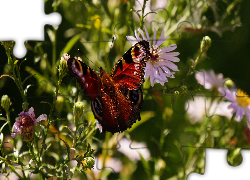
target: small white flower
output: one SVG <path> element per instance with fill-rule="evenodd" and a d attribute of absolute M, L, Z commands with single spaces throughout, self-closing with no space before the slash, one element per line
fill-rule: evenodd
<path fill-rule="evenodd" d="M 190 121 L 193 124 L 197 122 L 199 122 L 203 120 L 205 116 L 210 117 L 216 115 L 224 116 L 228 118 L 229 119 L 231 119 L 232 115 L 231 110 L 227 108 L 230 104 L 229 102 L 219 101 L 221 102 L 216 101 L 216 100 L 211 103 L 211 99 L 207 99 L 206 97 L 202 96 L 195 96 L 193 101 L 191 100 L 187 101 L 185 107 L 187 110 L 187 114 Z"/>
<path fill-rule="evenodd" d="M 102 168 L 108 169 L 114 172 L 115 173 L 117 173 L 121 171 L 123 167 L 122 163 L 118 160 L 120 159 L 114 158 L 110 158 L 112 157 L 107 156 L 105 161 L 105 165 L 103 168 L 103 160 L 102 156 L 98 156 L 100 157 L 95 157 L 95 159 L 94 168 L 90 170 L 94 173 L 95 178 L 96 177 L 98 177 L 98 175 L 101 171 Z"/>
<path fill-rule="evenodd" d="M 145 74 L 145 78 L 147 78 L 150 76 L 151 87 L 152 85 L 153 87 L 155 82 L 159 83 L 163 86 L 165 82 L 168 82 L 168 78 L 174 78 L 174 73 L 176 72 L 171 72 L 170 69 L 173 71 L 179 71 L 178 67 L 172 62 L 178 62 L 181 60 L 177 57 L 179 54 L 179 52 L 169 52 L 174 50 L 178 47 L 174 44 L 165 47 L 159 48 L 159 46 L 170 36 L 164 37 L 164 30 L 162 30 L 160 37 L 157 42 L 156 39 L 156 34 L 157 30 L 155 28 L 154 31 L 153 45 L 151 45 L 150 38 L 147 30 L 145 26 L 144 26 L 146 37 L 144 35 L 141 29 L 138 29 L 138 31 L 141 35 L 143 39 L 144 40 L 149 42 L 151 57 L 146 63 Z M 137 33 L 135 30 L 135 37 L 131 36 L 127 36 L 127 40 L 129 40 L 132 44 L 133 45 L 143 40 L 137 35 Z"/>
<path fill-rule="evenodd" d="M 128 157 L 130 160 L 134 161 L 138 161 L 142 158 L 140 158 L 140 154 L 142 155 L 145 160 L 149 160 L 150 156 L 150 154 L 147 148 L 145 143 L 141 143 L 135 142 L 131 143 L 128 139 L 124 138 L 122 138 L 119 142 L 119 144 L 117 144 L 118 148 L 117 150 L 119 151 Z"/>
<path fill-rule="evenodd" d="M 200 71 L 195 74 L 195 79 L 196 77 L 197 82 L 204 86 L 205 89 L 211 89 L 216 88 L 223 87 L 224 81 L 223 75 L 221 73 L 217 75 L 216 76 L 213 70 L 208 71 L 202 70 Z"/>

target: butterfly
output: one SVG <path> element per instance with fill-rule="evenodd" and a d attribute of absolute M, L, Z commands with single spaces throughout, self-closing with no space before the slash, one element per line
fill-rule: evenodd
<path fill-rule="evenodd" d="M 69 58 L 67 62 L 69 70 L 69 75 L 75 77 L 84 91 L 84 93 L 91 101 L 91 106 L 94 116 L 102 127 L 102 132 L 108 131 L 112 133 L 121 132 L 131 127 L 137 120 L 141 120 L 140 112 L 143 101 L 143 95 L 141 87 L 144 81 L 144 70 L 146 65 L 146 61 L 150 58 L 149 43 L 146 41 L 140 41 L 130 48 L 117 62 L 109 75 L 101 67 L 99 74 L 98 74 L 86 64 L 80 60 L 75 58 Z"/>

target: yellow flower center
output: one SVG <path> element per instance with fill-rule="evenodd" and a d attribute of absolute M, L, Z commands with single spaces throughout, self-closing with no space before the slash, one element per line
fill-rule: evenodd
<path fill-rule="evenodd" d="M 245 108 L 248 107 L 249 103 L 250 105 L 250 99 L 248 95 L 240 89 L 239 90 L 238 88 L 237 93 L 236 99 L 237 101 L 240 106 Z"/>

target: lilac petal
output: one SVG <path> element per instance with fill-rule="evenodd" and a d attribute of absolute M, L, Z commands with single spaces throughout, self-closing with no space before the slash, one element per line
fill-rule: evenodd
<path fill-rule="evenodd" d="M 245 109 L 245 115 L 247 119 L 248 125 L 249 128 L 250 126 L 249 127 L 250 122 L 250 111 L 249 107 Z"/>
<path fill-rule="evenodd" d="M 43 114 L 39 116 L 36 120 L 36 122 L 38 122 L 42 120 L 46 120 L 45 121 L 47 120 L 47 115 L 45 114 Z"/>
<path fill-rule="evenodd" d="M 178 66 L 171 62 L 166 60 L 166 61 L 159 62 L 158 65 L 160 62 L 160 65 L 165 66 L 173 70 L 174 71 L 179 71 Z"/>
<path fill-rule="evenodd" d="M 143 39 L 143 40 L 147 41 L 147 40 L 143 33 L 141 29 L 139 28 L 138 30 L 141 35 L 142 35 Z"/>
<path fill-rule="evenodd" d="M 33 118 L 35 118 L 34 108 L 32 107 L 31 107 L 28 112 L 29 115 Z"/>
<path fill-rule="evenodd" d="M 167 69 L 169 68 L 165 66 L 161 66 L 161 67 L 166 75 L 168 76 L 169 74 L 171 77 L 171 73 L 169 69 Z"/>
<path fill-rule="evenodd" d="M 235 97 L 235 92 L 230 91 L 227 87 L 225 90 L 226 94 L 225 98 L 233 102 L 236 100 Z"/>
<path fill-rule="evenodd" d="M 236 112 L 238 104 L 235 102 L 231 104 L 228 106 L 228 109 L 232 109 L 232 114 L 234 114 Z"/>
<path fill-rule="evenodd" d="M 178 47 L 177 46 L 176 44 L 174 44 L 164 47 L 161 48 L 161 52 L 169 52 L 174 50 Z"/>
<path fill-rule="evenodd" d="M 154 77 L 152 76 L 150 76 L 150 80 L 152 88 L 154 85 Z"/>
<path fill-rule="evenodd" d="M 176 56 L 177 56 L 181 53 L 177 52 L 170 52 L 168 53 L 158 53 L 161 55 Z"/>
<path fill-rule="evenodd" d="M 155 69 L 152 65 L 152 68 L 150 72 L 150 78 L 151 86 L 153 87 L 154 86 L 155 76 L 156 76 L 158 72 L 157 69 Z"/>
<path fill-rule="evenodd" d="M 135 37 L 131 36 L 126 36 L 127 40 L 132 43 L 132 46 L 138 42 L 138 41 Z"/>
<path fill-rule="evenodd" d="M 138 42 L 141 41 L 141 38 L 138 36 L 136 31 L 135 30 L 135 35 Z"/>
<path fill-rule="evenodd" d="M 242 120 L 244 113 L 244 112 L 243 108 L 242 108 L 238 106 L 236 113 L 236 117 L 239 121 Z"/>
<path fill-rule="evenodd" d="M 160 55 L 160 58 L 174 62 L 178 62 L 181 60 L 179 58 L 174 56 L 170 56 L 167 54 L 164 54 Z"/>
<path fill-rule="evenodd" d="M 149 41 L 149 47 L 151 47 L 151 44 L 149 35 L 145 25 L 144 24 L 144 28 L 147 38 L 148 43 Z"/>
<path fill-rule="evenodd" d="M 146 65 L 146 67 L 144 71 L 145 71 L 145 78 L 148 78 L 149 77 L 153 67 L 152 66 L 150 62 L 147 62 Z"/>
<path fill-rule="evenodd" d="M 17 133 L 11 133 L 11 137 L 14 138 L 15 137 Z"/>
<path fill-rule="evenodd" d="M 160 47 L 159 46 L 170 36 L 168 36 L 164 38 L 164 29 L 162 29 L 160 37 L 157 42 L 156 46 Z"/>
<path fill-rule="evenodd" d="M 159 76 L 157 76 L 157 79 L 162 80 L 160 81 L 168 82 L 167 77 L 166 79 L 166 75 L 161 68 L 158 68 L 159 74 Z"/>

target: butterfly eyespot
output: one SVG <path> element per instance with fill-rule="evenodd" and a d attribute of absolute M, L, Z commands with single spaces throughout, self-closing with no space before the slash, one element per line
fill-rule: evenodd
<path fill-rule="evenodd" d="M 138 102 L 141 103 L 142 98 L 142 94 L 141 89 L 137 89 L 139 90 L 130 90 L 127 92 L 127 96 L 130 101 L 132 104 L 134 106 L 138 104 Z"/>
<path fill-rule="evenodd" d="M 92 110 L 96 118 L 101 121 L 102 119 L 103 114 L 101 101 L 97 98 L 94 100 L 92 100 L 91 105 Z"/>

